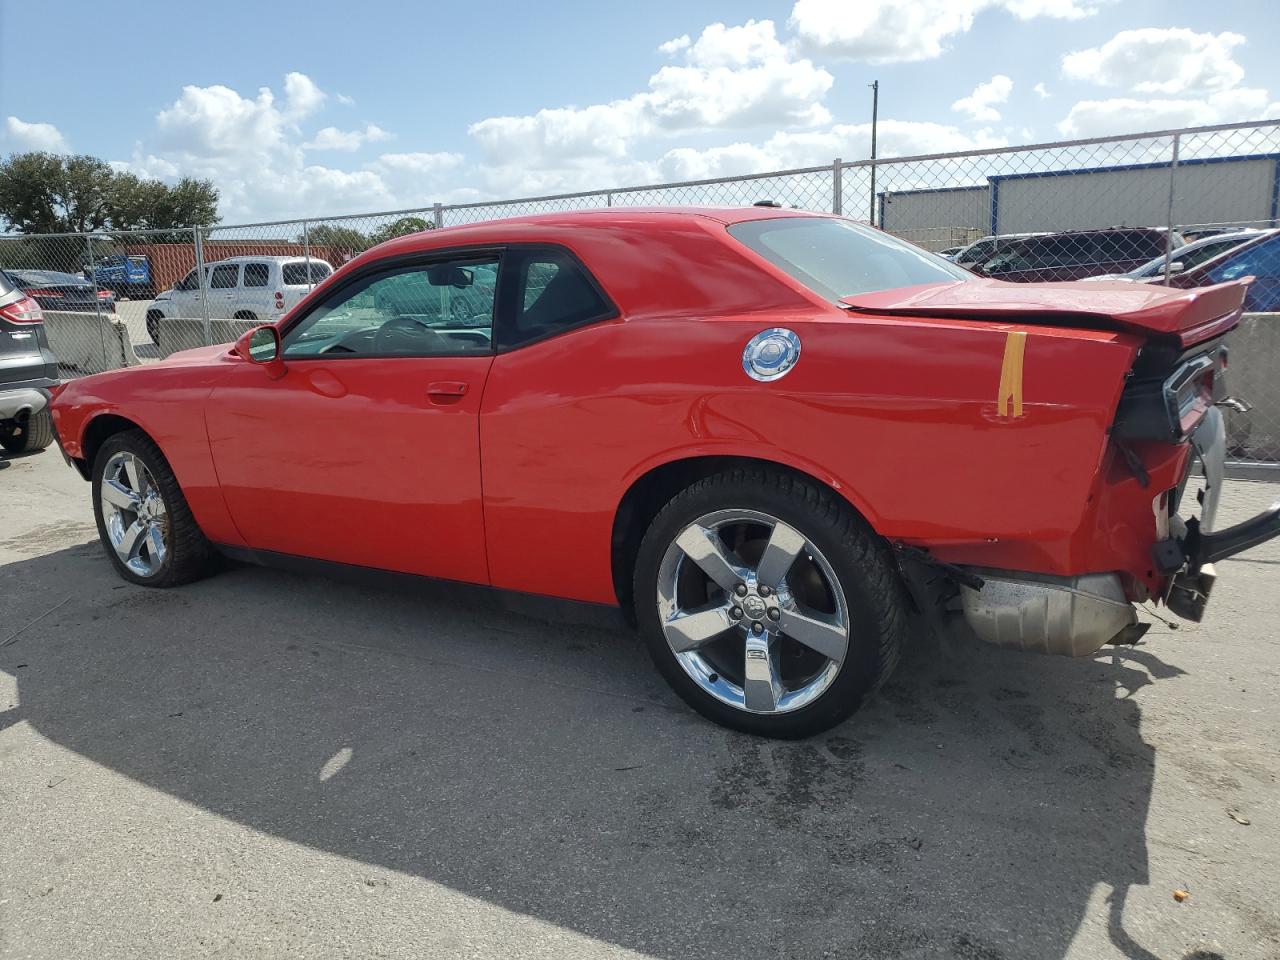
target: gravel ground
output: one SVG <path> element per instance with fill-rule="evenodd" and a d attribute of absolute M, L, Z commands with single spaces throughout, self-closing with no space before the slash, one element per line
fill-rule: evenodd
<path fill-rule="evenodd" d="M 1172 631 L 1157 623 L 1141 646 L 1077 661 L 1003 652 L 957 638 L 918 641 L 878 700 L 834 732 L 804 743 L 761 742 L 707 725 L 666 692 L 632 635 L 542 623 L 480 604 L 389 593 L 239 566 L 183 590 L 151 591 L 117 579 L 97 544 L 86 485 L 52 452 L 0 462 L 0 852 L 0 958 L 361 957 L 950 958 L 1143 958 L 1259 960 L 1280 956 L 1280 651 L 1275 620 L 1280 547 L 1273 543 L 1223 565 L 1208 623 Z M 1280 487 L 1237 481 L 1223 496 L 1228 522 L 1263 508 Z"/>

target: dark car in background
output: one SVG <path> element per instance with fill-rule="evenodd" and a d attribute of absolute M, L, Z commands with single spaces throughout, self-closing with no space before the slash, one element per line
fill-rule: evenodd
<path fill-rule="evenodd" d="M 1170 286 L 1181 288 L 1201 287 L 1251 276 L 1255 279 L 1249 286 L 1243 309 L 1249 312 L 1280 312 L 1280 233 L 1268 230 L 1251 241 L 1234 247 L 1192 269 L 1176 274 L 1170 278 Z"/>
<path fill-rule="evenodd" d="M 1073 231 L 1027 237 L 1001 249 L 997 254 L 980 263 L 967 266 L 979 275 L 1014 282 L 1044 282 L 1077 280 L 1102 274 L 1123 273 L 1140 266 L 1166 251 L 1170 235 L 1165 228 L 1146 227 L 1138 228 L 1116 227 L 1106 229 Z M 1173 247 L 1182 246 L 1184 241 L 1176 232 L 1172 237 Z"/>
<path fill-rule="evenodd" d="M 99 310 L 106 312 L 115 312 L 114 296 L 110 290 L 100 288 L 76 275 L 54 271 L 18 268 L 0 268 L 9 277 L 11 284 L 33 299 L 42 310 L 51 310 L 93 312 Z"/>
<path fill-rule="evenodd" d="M 975 265 L 989 260 L 999 252 L 1007 249 L 1017 242 L 1029 237 L 1047 235 L 1047 232 L 1015 233 L 985 236 L 961 248 L 950 258 L 953 262 L 971 269 Z"/>
<path fill-rule="evenodd" d="M 32 452 L 51 445 L 54 438 L 52 421 L 48 407 L 52 388 L 59 383 L 58 361 L 49 347 L 44 328 L 42 311 L 36 301 L 12 284 L 4 273 L 0 271 L 0 447 L 10 453 Z"/>

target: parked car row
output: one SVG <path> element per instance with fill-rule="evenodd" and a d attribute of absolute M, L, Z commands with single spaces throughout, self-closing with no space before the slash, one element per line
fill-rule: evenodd
<path fill-rule="evenodd" d="M 1189 270 L 1254 238 L 1275 231 L 1251 230 L 1241 230 L 1201 237 L 1171 251 L 1168 260 L 1168 271 L 1171 275 Z M 1166 258 L 1163 252 L 1146 263 L 1125 273 L 1112 273 L 1083 278 L 1092 281 L 1114 279 L 1138 281 L 1164 278 Z"/>
<path fill-rule="evenodd" d="M 1250 311 L 1280 311 L 1280 229 L 1240 229 L 1198 233 L 1189 243 L 1179 232 L 1159 227 L 1114 227 L 1106 229 L 986 236 L 962 248 L 945 251 L 940 255 L 982 277 L 1020 283 L 1070 281 L 1095 281 L 1164 282 L 1167 270 L 1170 286 L 1187 289 L 1253 276 L 1244 307 Z"/>

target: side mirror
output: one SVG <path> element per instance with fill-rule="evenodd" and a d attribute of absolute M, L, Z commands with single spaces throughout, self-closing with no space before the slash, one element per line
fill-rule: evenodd
<path fill-rule="evenodd" d="M 242 360 L 267 367 L 273 378 L 284 374 L 284 361 L 280 358 L 281 344 L 278 330 L 273 324 L 255 326 L 235 341 L 234 351 Z"/>
<path fill-rule="evenodd" d="M 1174 261 L 1169 264 L 1169 274 L 1181 273 L 1185 270 L 1185 266 L 1183 262 L 1179 261 Z"/>

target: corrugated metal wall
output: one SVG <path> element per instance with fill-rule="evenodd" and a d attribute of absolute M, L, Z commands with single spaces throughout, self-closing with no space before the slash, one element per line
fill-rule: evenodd
<path fill-rule="evenodd" d="M 1134 226 L 1165 225 L 1169 214 L 1170 164 L 1164 163 L 1126 167 L 1021 174 L 989 177 L 989 185 L 932 190 L 884 191 L 880 196 L 881 225 L 890 232 L 911 239 L 960 230 L 1007 233 L 1085 229 L 1121 225 Z M 1175 180 L 1173 222 L 1185 227 L 1211 225 L 1274 226 L 1280 161 L 1270 156 L 1239 159 L 1191 160 L 1178 165 Z"/>

